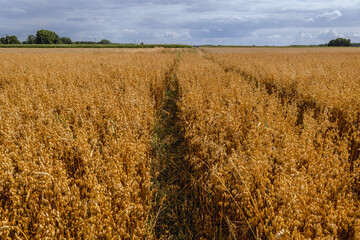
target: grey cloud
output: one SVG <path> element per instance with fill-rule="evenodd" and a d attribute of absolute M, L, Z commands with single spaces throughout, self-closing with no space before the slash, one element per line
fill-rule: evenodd
<path fill-rule="evenodd" d="M 7 14 L 22 14 L 27 12 L 24 9 L 16 7 L 10 7 L 8 8 L 2 8 L 0 9 L 0 13 Z"/>
<path fill-rule="evenodd" d="M 317 17 L 322 18 L 326 18 L 332 20 L 338 19 L 338 18 L 342 16 L 342 15 L 341 11 L 337 10 L 335 10 L 331 12 L 325 12 Z"/>
<path fill-rule="evenodd" d="M 336 30 L 332 29 L 330 30 L 324 30 L 320 32 L 317 36 L 318 38 L 323 39 L 330 40 L 334 38 L 343 37 L 345 37 L 345 35 L 337 32 Z"/>
<path fill-rule="evenodd" d="M 79 22 L 83 22 L 91 20 L 89 19 L 91 18 L 83 17 L 69 17 L 65 18 L 66 21 Z M 95 21 L 97 18 L 94 18 Z"/>
<path fill-rule="evenodd" d="M 336 30 L 332 29 L 328 29 L 318 32 L 315 33 L 303 32 L 300 34 L 301 38 L 307 39 L 330 40 L 334 38 L 342 37 L 346 37 L 344 36 L 346 35 L 338 33 Z"/>
<path fill-rule="evenodd" d="M 105 0 L 86 0 L 74 1 L 66 0 L 55 2 L 43 0 L 16 0 L 10 1 L 0 0 L 0 35 L 13 34 L 20 36 L 24 41 L 28 34 L 33 34 L 39 29 L 48 29 L 56 31 L 59 35 L 68 36 L 76 40 L 89 40 L 107 38 L 114 42 L 132 42 L 136 41 L 153 42 L 170 42 L 179 41 L 185 43 L 229 43 L 277 45 L 282 44 L 293 44 L 297 42 L 316 42 L 337 35 L 331 32 L 323 35 L 319 32 L 331 29 L 355 38 L 360 38 L 356 35 L 360 21 L 359 15 L 360 9 L 359 1 L 348 0 L 338 1 L 313 0 L 315 1 L 283 0 L 272 1 L 258 0 L 249 1 L 241 0 L 181 0 L 154 0 L 150 1 L 140 0 L 127 1 Z"/>

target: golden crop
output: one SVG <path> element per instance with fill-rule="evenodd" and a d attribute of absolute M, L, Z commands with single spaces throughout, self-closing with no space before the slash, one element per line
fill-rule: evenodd
<path fill-rule="evenodd" d="M 156 49 L 149 50 L 7 49 L 0 51 L 0 239 L 151 239 L 155 238 L 206 239 L 360 239 L 360 179 L 359 144 L 360 88 L 359 71 L 360 51 L 355 49 L 266 49 L 208 49 L 179 51 Z"/>
<path fill-rule="evenodd" d="M 187 159 L 193 166 L 195 178 L 192 191 L 196 192 L 196 198 L 201 199 L 201 204 L 197 210 L 196 224 L 198 236 L 210 239 L 216 238 L 253 239 L 330 239 L 334 237 L 342 239 L 353 238 L 355 233 L 359 232 L 358 224 L 359 220 L 359 135 L 358 120 L 346 115 L 346 111 L 340 113 L 348 120 L 342 122 L 333 111 L 338 105 L 335 97 L 323 102 L 318 102 L 319 98 L 331 95 L 326 88 L 332 89 L 340 84 L 338 78 L 332 82 L 333 86 L 316 76 L 316 67 L 322 75 L 332 75 L 336 71 L 344 71 L 330 59 L 330 53 L 318 56 L 310 53 L 295 55 L 291 51 L 274 55 L 269 53 L 226 54 L 222 55 L 217 53 L 207 56 L 211 60 L 205 60 L 199 56 L 188 55 L 183 57 L 179 65 L 178 75 L 182 96 L 180 103 L 181 109 L 181 117 L 184 122 L 188 152 Z M 302 76 L 304 71 L 310 71 L 319 88 L 304 88 L 309 81 L 299 78 L 294 79 L 298 96 L 291 95 L 291 82 L 287 81 L 283 74 Z M 341 81 L 351 86 L 348 99 L 358 99 L 355 88 L 357 81 L 354 73 L 342 74 L 346 77 Z M 322 107 L 304 108 L 303 103 L 310 94 L 315 94 L 315 102 Z M 348 60 L 354 67 L 358 55 L 341 54 L 335 59 Z M 275 86 L 270 93 L 266 84 L 267 78 L 255 81 L 260 76 L 273 76 Z M 323 72 L 322 66 L 324 62 L 329 65 L 333 63 L 331 73 Z M 285 62 L 298 63 L 291 70 Z M 358 115 L 358 111 L 348 104 L 354 116 Z M 315 62 L 318 58 L 317 65 L 309 69 Z M 349 125 L 343 127 L 339 122 Z M 302 120 L 299 124 L 300 112 Z M 271 72 L 276 67 L 277 72 Z"/>
<path fill-rule="evenodd" d="M 360 73 L 359 65 L 360 59 L 360 50 L 356 48 L 352 49 L 334 48 L 336 49 L 303 49 L 274 49 L 251 51 L 247 50 L 239 51 L 241 54 L 234 52 L 217 54 L 214 60 L 229 70 L 238 70 L 249 77 L 262 83 L 266 83 L 270 86 L 296 94 L 307 100 L 314 101 L 320 106 L 338 110 L 344 112 L 353 121 L 359 121 L 360 101 L 360 81 L 359 77 Z"/>
<path fill-rule="evenodd" d="M 147 214 L 151 197 L 150 186 L 150 134 L 153 128 L 156 96 L 161 92 L 166 74 L 174 63 L 174 55 L 157 53 L 152 54 L 140 53 L 74 53 L 64 52 L 35 54 L 21 53 L 6 53 L 0 55 L 0 160 L 0 239 L 12 238 L 24 238 L 22 232 L 30 239 L 112 239 L 142 237 L 149 233 L 147 225 Z"/>

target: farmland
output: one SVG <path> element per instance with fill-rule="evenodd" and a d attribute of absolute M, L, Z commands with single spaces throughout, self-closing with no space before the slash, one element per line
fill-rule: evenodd
<path fill-rule="evenodd" d="M 109 44 L 87 44 L 81 43 L 79 44 L 7 44 L 0 44 L 0 48 L 160 48 L 158 47 L 165 48 L 192 48 L 192 46 L 190 45 L 172 44 L 119 44 L 115 43 Z"/>
<path fill-rule="evenodd" d="M 360 162 L 359 158 L 360 142 L 360 50 L 336 48 L 219 48 L 175 49 L 152 48 L 146 49 L 0 49 L 0 239 L 350 239 L 360 238 Z"/>

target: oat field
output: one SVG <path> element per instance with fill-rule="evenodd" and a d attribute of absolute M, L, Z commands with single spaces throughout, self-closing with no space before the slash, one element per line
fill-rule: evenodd
<path fill-rule="evenodd" d="M 169 49 L 0 49 L 0 239 L 360 239 L 360 50 L 356 48 L 223 48 Z"/>

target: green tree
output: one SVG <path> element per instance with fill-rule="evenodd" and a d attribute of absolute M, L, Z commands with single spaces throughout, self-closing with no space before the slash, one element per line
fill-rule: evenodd
<path fill-rule="evenodd" d="M 339 38 L 331 40 L 328 44 L 328 46 L 351 46 L 351 40 L 349 39 L 342 38 Z"/>
<path fill-rule="evenodd" d="M 112 42 L 106 39 L 102 39 L 99 43 L 100 44 L 109 44 Z"/>
<path fill-rule="evenodd" d="M 9 40 L 10 44 L 21 44 L 21 43 L 15 35 L 11 35 L 13 36 L 10 36 L 10 42 Z"/>
<path fill-rule="evenodd" d="M 36 41 L 35 39 L 36 44 L 57 44 L 61 43 L 61 41 L 57 34 L 55 32 L 47 30 L 38 30 L 36 36 Z"/>
<path fill-rule="evenodd" d="M 3 44 L 21 44 L 21 43 L 15 35 L 10 36 L 8 35 L 5 37 L 0 38 L 0 42 Z"/>
<path fill-rule="evenodd" d="M 26 41 L 23 42 L 26 44 L 35 44 L 36 42 L 36 37 L 33 35 L 29 35 Z"/>
<path fill-rule="evenodd" d="M 61 37 L 60 39 L 63 44 L 73 44 L 72 40 L 68 37 Z"/>

